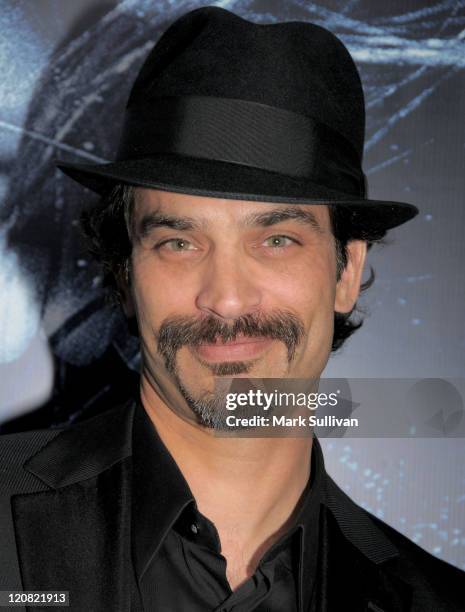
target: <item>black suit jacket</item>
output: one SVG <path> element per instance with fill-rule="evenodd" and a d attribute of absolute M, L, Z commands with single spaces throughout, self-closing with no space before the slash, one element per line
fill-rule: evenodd
<path fill-rule="evenodd" d="M 70 606 L 56 609 L 84 612 L 122 612 L 143 610 L 131 556 L 131 484 L 132 448 L 131 435 L 134 405 L 126 404 L 64 430 L 30 432 L 0 436 L 0 535 L 1 539 L 0 590 L 67 590 L 70 596 Z M 310 612 L 371 611 L 377 612 L 426 611 L 464 611 L 465 573 L 435 558 L 400 534 L 359 507 L 339 489 L 326 473 L 320 518 L 320 538 L 315 598 Z M 157 521 L 157 507 L 153 518 Z"/>

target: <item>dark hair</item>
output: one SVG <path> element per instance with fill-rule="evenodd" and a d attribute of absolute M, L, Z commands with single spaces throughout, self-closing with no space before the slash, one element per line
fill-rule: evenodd
<path fill-rule="evenodd" d="M 97 203 L 83 210 L 81 217 L 81 226 L 89 251 L 102 266 L 104 275 L 103 284 L 110 290 L 109 296 L 114 305 L 120 302 L 120 293 L 115 279 L 119 276 L 129 280 L 129 264 L 132 248 L 130 233 L 135 187 L 124 184 L 117 184 Z M 360 216 L 358 210 L 342 205 L 329 205 L 331 228 L 336 242 L 337 276 L 338 281 L 347 263 L 348 254 L 347 245 L 352 240 L 366 240 L 368 250 L 376 243 L 382 243 L 387 231 L 381 229 L 366 215 Z M 354 307 L 349 313 L 334 313 L 334 331 L 331 351 L 337 351 L 348 337 L 361 327 L 363 321 L 360 315 L 356 320 L 354 314 L 364 312 L 356 303 Z M 375 275 L 371 265 L 369 278 L 360 286 L 361 291 L 368 289 L 374 282 Z"/>

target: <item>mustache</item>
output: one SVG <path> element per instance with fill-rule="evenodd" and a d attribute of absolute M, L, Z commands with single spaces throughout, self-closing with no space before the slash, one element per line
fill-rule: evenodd
<path fill-rule="evenodd" d="M 176 352 L 184 346 L 197 346 L 204 343 L 213 343 L 218 339 L 224 342 L 233 341 L 240 335 L 251 337 L 260 337 L 279 340 L 286 344 L 289 362 L 294 358 L 296 348 L 301 340 L 304 333 L 304 326 L 301 320 L 293 313 L 283 310 L 277 310 L 269 315 L 259 314 L 242 315 L 231 324 L 227 324 L 211 314 L 201 319 L 188 316 L 177 316 L 166 319 L 160 327 L 157 335 L 158 351 L 164 358 L 168 370 L 173 371 Z"/>

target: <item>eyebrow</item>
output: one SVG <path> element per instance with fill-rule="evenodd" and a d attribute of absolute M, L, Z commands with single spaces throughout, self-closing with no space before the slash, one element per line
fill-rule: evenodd
<path fill-rule="evenodd" d="M 314 214 L 309 210 L 307 210 L 293 206 L 283 207 L 261 213 L 253 213 L 247 216 L 245 220 L 246 225 L 258 226 L 262 226 L 266 227 L 290 220 L 294 220 L 304 224 L 308 224 L 315 230 L 320 233 L 323 233 L 324 231 Z"/>
<path fill-rule="evenodd" d="M 162 213 L 157 211 L 154 211 L 143 216 L 139 224 L 137 234 L 139 239 L 143 239 L 149 235 L 151 231 L 159 227 L 166 227 L 181 231 L 190 231 L 199 229 L 200 225 L 197 221 L 189 217 L 179 217 Z"/>
<path fill-rule="evenodd" d="M 316 217 L 311 211 L 293 206 L 287 206 L 259 213 L 252 213 L 246 216 L 242 223 L 247 226 L 256 226 L 267 227 L 287 221 L 292 220 L 309 225 L 316 231 L 320 233 L 325 233 Z M 206 224 L 189 217 L 180 217 L 163 213 L 159 211 L 155 211 L 145 214 L 139 224 L 137 233 L 139 240 L 148 236 L 152 230 L 161 227 L 165 227 L 181 231 L 191 231 L 198 230 Z"/>

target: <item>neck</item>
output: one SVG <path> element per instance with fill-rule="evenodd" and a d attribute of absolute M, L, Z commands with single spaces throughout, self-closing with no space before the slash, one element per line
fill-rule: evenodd
<path fill-rule="evenodd" d="M 220 437 L 211 430 L 190 423 L 182 419 L 163 402 L 147 381 L 143 377 L 141 388 L 141 401 L 160 437 L 178 465 L 196 500 L 199 511 L 213 522 L 219 533 L 223 555 L 239 556 L 246 561 L 248 575 L 253 573 L 255 564 L 269 547 L 289 528 L 298 509 L 298 502 L 309 478 L 312 437 L 293 438 L 289 437 L 259 438 Z"/>

